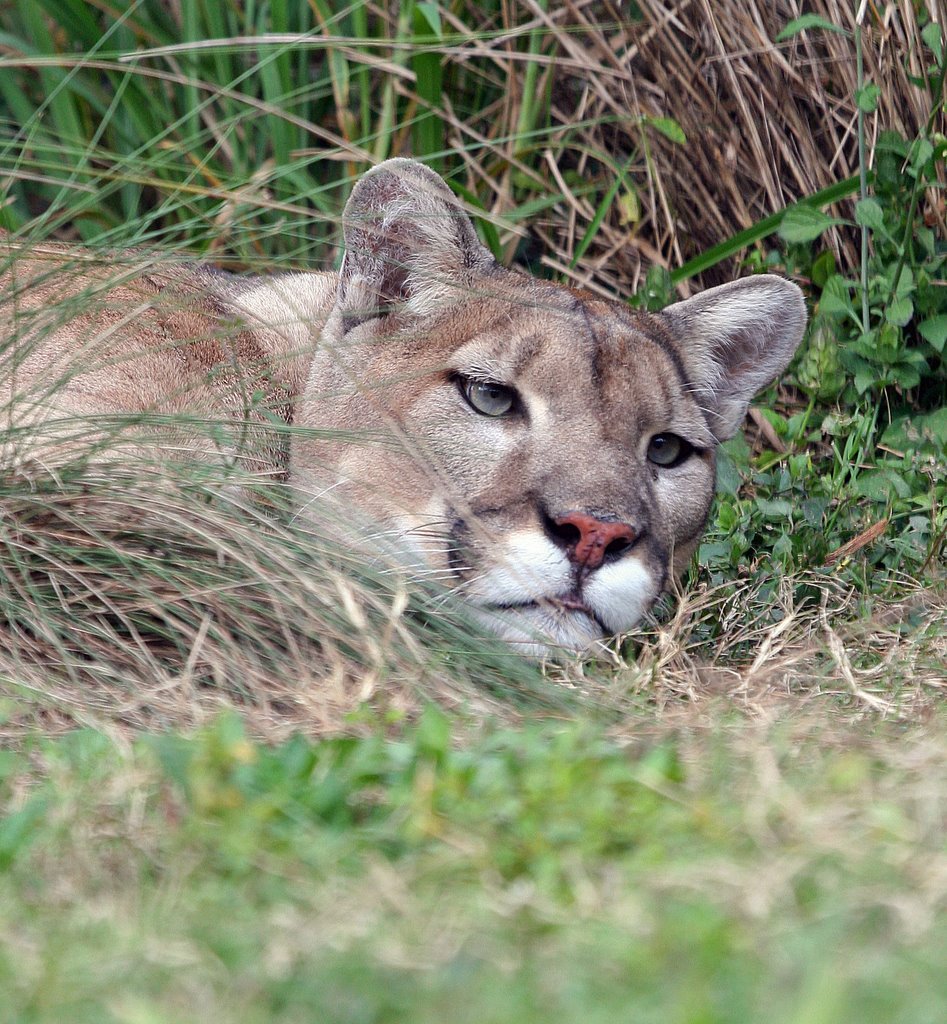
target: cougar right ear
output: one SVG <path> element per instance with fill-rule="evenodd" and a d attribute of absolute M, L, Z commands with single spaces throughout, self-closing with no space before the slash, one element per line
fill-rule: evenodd
<path fill-rule="evenodd" d="M 472 224 L 441 177 L 423 165 L 407 159 L 391 159 L 380 164 L 359 179 L 343 212 L 345 253 L 341 270 L 337 299 L 345 332 L 365 321 L 395 311 L 413 315 L 426 315 L 443 306 L 458 290 L 469 286 L 474 274 L 488 270 L 495 264 L 492 255 L 479 241 Z"/>
<path fill-rule="evenodd" d="M 757 275 L 724 284 L 672 305 L 658 314 L 671 329 L 692 388 L 716 437 L 722 441 L 730 438 L 740 429 L 750 401 L 759 390 L 769 385 L 789 362 L 801 341 L 806 323 L 806 307 L 801 290 L 791 282 L 773 275 Z"/>

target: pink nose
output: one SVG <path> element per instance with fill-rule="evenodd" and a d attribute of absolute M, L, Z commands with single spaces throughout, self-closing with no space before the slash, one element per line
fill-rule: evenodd
<path fill-rule="evenodd" d="M 638 532 L 627 523 L 605 521 L 584 513 L 573 513 L 554 520 L 561 531 L 559 535 L 568 541 L 567 553 L 571 561 L 588 570 L 594 570 L 601 566 L 607 554 L 619 555 L 634 543 Z"/>

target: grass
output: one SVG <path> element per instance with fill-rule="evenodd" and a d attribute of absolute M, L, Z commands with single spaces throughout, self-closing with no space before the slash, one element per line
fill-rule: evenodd
<path fill-rule="evenodd" d="M 879 725 L 827 738 L 822 715 L 749 722 L 719 709 L 713 720 L 616 740 L 586 723 L 536 723 L 515 730 L 483 723 L 456 748 L 450 719 L 430 708 L 400 739 L 291 741 L 268 748 L 249 743 L 235 717 L 187 739 L 167 735 L 126 745 L 87 731 L 4 758 L 2 795 L 10 810 L 0 834 L 0 978 L 5 1020 L 186 1021 L 212 1015 L 235 1021 L 615 1020 L 670 1021 L 936 1021 L 947 1011 L 942 959 L 945 889 L 943 717 L 921 729 Z"/>
<path fill-rule="evenodd" d="M 540 274 L 651 304 L 750 269 L 788 270 L 809 288 L 815 316 L 808 345 L 784 382 L 759 401 L 746 435 L 727 446 L 714 520 L 681 594 L 601 662 L 531 666 L 473 630 L 432 589 L 388 575 L 295 526 L 265 502 L 250 513 L 214 496 L 223 481 L 191 467 L 173 478 L 79 460 L 55 474 L 37 458 L 37 437 L 4 423 L 0 512 L 0 1018 L 19 1022 L 306 1021 L 546 1020 L 939 1022 L 947 1015 L 942 963 L 947 903 L 945 687 L 947 658 L 944 230 L 943 51 L 921 5 L 891 4 L 866 16 L 858 77 L 853 9 L 832 0 L 807 5 L 840 32 L 809 25 L 776 38 L 799 12 L 797 3 L 663 6 L 531 3 L 374 6 L 123 3 L 106 11 L 72 0 L 0 7 L 0 219 L 28 247 L 50 238 L 199 255 L 233 269 L 335 265 L 338 215 L 352 180 L 376 159 L 419 155 L 447 175 L 497 257 Z M 872 205 L 851 206 L 864 168 Z"/>

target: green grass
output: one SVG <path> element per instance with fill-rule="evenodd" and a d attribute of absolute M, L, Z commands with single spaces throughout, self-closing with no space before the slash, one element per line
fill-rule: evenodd
<path fill-rule="evenodd" d="M 694 720 L 618 741 L 587 723 L 536 724 L 516 730 L 482 724 L 458 747 L 447 717 L 431 708 L 400 738 L 293 740 L 267 749 L 246 741 L 237 719 L 227 717 L 190 740 L 168 735 L 119 746 L 98 732 L 83 732 L 3 757 L 0 796 L 7 811 L 0 834 L 0 1015 L 16 1022 L 278 1021 L 375 1022 L 499 1021 L 786 1022 L 940 1022 L 947 1013 L 947 983 L 941 966 L 945 934 L 945 750 L 942 715 L 923 727 L 874 726 L 847 736 L 812 717 L 790 722 L 747 722 L 721 711 L 711 727 Z"/>
<path fill-rule="evenodd" d="M 30 458 L 30 435 L 2 435 L 23 457 L 0 472 L 0 1020 L 21 1024 L 225 1022 L 560 1022 L 941 1024 L 947 1017 L 947 748 L 943 696 L 947 685 L 945 259 L 938 203 L 944 179 L 942 38 L 920 5 L 903 6 L 884 31 L 914 21 L 879 98 L 863 91 L 850 111 L 808 61 L 846 71 L 854 37 L 811 27 L 777 50 L 813 101 L 788 94 L 761 164 L 721 169 L 726 154 L 680 126 L 702 94 L 664 89 L 666 110 L 620 62 L 645 29 L 637 22 L 582 21 L 592 8 L 520 3 L 367 5 L 125 2 L 92 8 L 82 0 L 21 0 L 0 7 L 0 224 L 29 245 L 46 238 L 200 255 L 234 269 L 335 265 L 338 215 L 353 180 L 375 160 L 414 154 L 446 174 L 496 256 L 538 272 L 660 307 L 689 278 L 764 268 L 793 273 L 809 290 L 814 329 L 784 384 L 759 400 L 754 429 L 726 447 L 715 515 L 682 594 L 601 663 L 531 666 L 476 632 L 429 589 L 378 573 L 266 508 L 247 516 L 211 496 L 221 481 L 189 469 L 173 485 L 80 461 L 56 474 Z M 827 182 L 813 171 L 835 165 L 836 146 L 798 128 L 815 109 L 854 126 L 856 106 L 875 140 L 867 204 L 839 205 L 861 185 L 854 165 Z M 739 205 L 697 190 L 699 164 L 765 181 L 782 137 L 801 164 L 778 204 L 741 185 Z M 914 137 L 873 131 L 874 110 L 903 112 L 921 95 Z M 650 36 L 638 59 L 673 65 L 676 24 Z M 866 26 L 864 73 L 881 58 Z M 717 57 L 677 77 L 698 85 Z M 721 2 L 717 29 L 746 14 Z M 697 243 L 702 222 L 727 228 Z M 896 71 L 916 78 L 895 96 Z"/>

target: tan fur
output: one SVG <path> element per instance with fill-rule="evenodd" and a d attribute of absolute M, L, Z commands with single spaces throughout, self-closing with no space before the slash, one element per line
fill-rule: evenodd
<path fill-rule="evenodd" d="M 484 248 L 444 182 L 420 164 L 394 159 L 361 179 L 344 213 L 346 254 L 340 274 L 239 278 L 198 266 L 166 265 L 131 253 L 103 260 L 62 246 L 43 245 L 11 262 L 2 280 L 3 335 L 13 340 L 5 355 L 8 426 L 34 428 L 28 451 L 63 457 L 78 423 L 91 424 L 93 438 L 108 435 L 105 417 L 138 417 L 136 429 L 123 428 L 135 454 L 233 460 L 273 477 L 289 473 L 303 519 L 327 519 L 334 509 L 420 572 L 430 573 L 467 600 L 475 615 L 508 639 L 537 653 L 556 645 L 574 650 L 635 624 L 690 557 L 704 527 L 713 493 L 716 445 L 739 429 L 749 399 L 786 365 L 801 337 L 806 315 L 798 288 L 766 275 L 712 290 L 654 316 L 500 268 Z M 471 380 L 508 389 L 516 403 L 505 416 L 482 415 L 463 396 Z M 663 467 L 650 456 L 656 435 L 684 437 L 695 450 L 678 464 Z M 271 429 L 274 419 L 302 428 L 285 448 L 286 432 Z"/>

